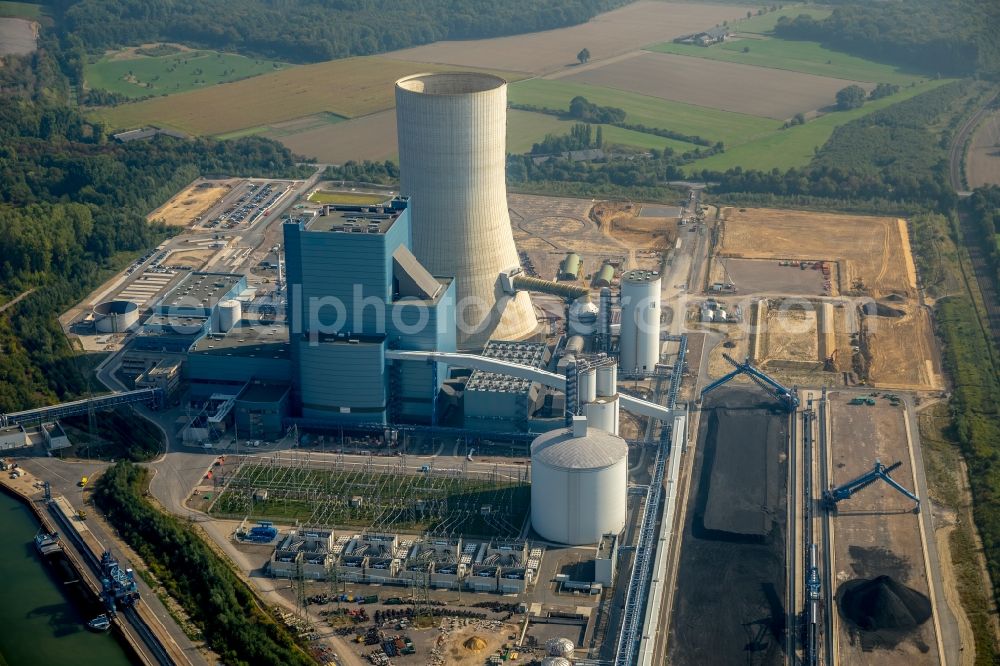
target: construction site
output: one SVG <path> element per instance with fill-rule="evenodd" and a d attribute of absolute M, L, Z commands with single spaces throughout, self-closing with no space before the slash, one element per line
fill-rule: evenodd
<path fill-rule="evenodd" d="M 835 386 L 867 385 L 898 390 L 941 390 L 940 360 L 928 311 L 918 300 L 917 279 L 905 220 L 770 209 L 740 209 L 723 207 L 715 234 L 715 249 L 704 289 L 730 308 L 739 306 L 748 314 L 749 335 L 733 330 L 732 322 L 711 321 L 737 348 L 790 383 Z M 707 321 L 692 307 L 688 319 Z"/>

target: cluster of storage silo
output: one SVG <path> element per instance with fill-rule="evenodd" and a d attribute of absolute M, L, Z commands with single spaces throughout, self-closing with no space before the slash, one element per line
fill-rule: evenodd
<path fill-rule="evenodd" d="M 617 389 L 617 366 L 611 361 L 605 361 L 578 371 L 578 397 L 581 413 L 586 416 L 591 426 L 618 436 L 620 407 Z"/>

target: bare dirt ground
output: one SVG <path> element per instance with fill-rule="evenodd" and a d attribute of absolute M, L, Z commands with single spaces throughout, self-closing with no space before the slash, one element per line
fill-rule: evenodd
<path fill-rule="evenodd" d="M 322 163 L 340 164 L 348 160 L 358 160 L 362 159 L 381 160 L 393 158 L 397 153 L 396 119 L 394 110 L 390 109 L 338 123 L 324 125 L 313 129 L 275 138 L 295 153 L 316 159 Z"/>
<path fill-rule="evenodd" d="M 0 56 L 7 55 L 22 55 L 30 53 L 36 49 L 39 27 L 37 22 L 28 19 L 18 18 L 0 18 Z"/>
<path fill-rule="evenodd" d="M 486 40 L 448 41 L 392 52 L 386 55 L 396 59 L 533 73 L 538 74 L 564 70 L 577 66 L 576 54 L 585 47 L 591 52 L 591 63 L 637 49 L 641 46 L 708 29 L 724 21 L 745 17 L 749 7 L 732 5 L 673 2 L 639 2 L 598 16 L 584 24 L 550 31 Z"/>
<path fill-rule="evenodd" d="M 972 189 L 987 185 L 1000 185 L 1000 109 L 985 118 L 973 134 L 967 155 L 966 174 L 969 188 Z"/>
<path fill-rule="evenodd" d="M 867 343 L 871 358 L 868 376 L 875 386 L 887 388 L 920 390 L 925 389 L 939 389 L 943 387 L 939 358 L 929 315 L 926 310 L 915 305 L 900 308 L 906 313 L 900 317 L 864 316 L 863 321 L 868 332 Z"/>
<path fill-rule="evenodd" d="M 725 219 L 717 256 L 759 259 L 824 260 L 833 262 L 833 292 L 875 299 L 899 316 L 864 316 L 863 321 L 867 331 L 866 346 L 869 355 L 868 378 L 875 386 L 896 389 L 931 390 L 941 388 L 940 363 L 929 315 L 916 301 L 916 276 L 905 221 L 899 219 L 771 209 L 738 209 L 729 207 L 721 212 Z M 836 318 L 837 371 L 850 371 L 849 336 L 852 331 L 845 329 L 846 318 Z M 789 271 L 792 279 L 803 272 L 799 269 L 775 266 L 774 271 Z M 741 293 L 753 293 L 742 285 L 737 283 Z M 816 272 L 806 268 L 807 275 Z M 849 304 L 852 314 L 856 307 Z"/>
<path fill-rule="evenodd" d="M 592 214 L 602 232 L 633 249 L 648 249 L 665 250 L 673 246 L 678 234 L 677 218 L 646 216 L 638 216 L 643 207 L 631 203 L 619 202 L 599 202 L 592 208 Z"/>
<path fill-rule="evenodd" d="M 765 342 L 761 347 L 762 357 L 767 360 L 786 361 L 810 364 L 819 361 L 819 348 L 817 332 L 817 314 L 815 310 L 772 308 L 767 312 Z"/>
<path fill-rule="evenodd" d="M 840 293 L 849 293 L 858 278 L 863 282 L 862 293 L 878 298 L 893 294 L 911 297 L 916 295 L 916 275 L 904 221 L 892 218 L 774 209 L 739 209 L 728 207 L 721 211 L 725 220 L 718 255 L 741 258 L 823 260 L 840 262 Z"/>
<path fill-rule="evenodd" d="M 216 251 L 207 249 L 195 249 L 191 250 L 184 250 L 173 252 L 162 262 L 163 267 L 193 266 L 196 270 L 202 266 Z"/>
<path fill-rule="evenodd" d="M 508 194 L 508 204 L 515 242 L 522 255 L 522 263 L 528 271 L 544 279 L 556 279 L 560 261 L 570 252 L 578 253 L 582 258 L 581 282 L 589 283 L 589 276 L 596 272 L 606 260 L 622 266 L 635 250 L 624 243 L 601 232 L 597 224 L 589 215 L 593 202 L 589 199 L 580 199 L 513 194 Z"/>
<path fill-rule="evenodd" d="M 508 635 L 517 631 L 517 627 L 493 622 L 469 621 L 468 625 L 463 626 L 462 621 L 458 620 L 452 621 L 444 620 L 445 630 L 442 635 L 441 655 L 445 658 L 444 664 L 459 666 L 478 666 L 484 663 L 500 646 L 506 642 Z M 466 648 L 465 643 L 476 636 L 485 643 L 483 649 L 477 651 Z"/>
<path fill-rule="evenodd" d="M 852 82 L 867 89 L 874 87 L 869 83 L 855 82 L 782 70 L 669 54 L 647 52 L 636 57 L 593 68 L 568 77 L 568 81 L 603 86 L 669 100 L 746 114 L 783 120 L 797 113 L 815 110 L 833 104 L 837 91 Z"/>
<path fill-rule="evenodd" d="M 849 580 L 887 575 L 926 596 L 930 596 L 918 526 L 918 516 L 912 513 L 913 502 L 883 482 L 876 482 L 841 503 L 834 519 L 834 590 Z M 881 397 L 875 406 L 848 406 L 847 397 L 834 395 L 831 400 L 831 437 L 832 484 L 839 485 L 869 470 L 876 458 L 888 465 L 897 461 L 904 463 L 891 476 L 905 487 L 913 490 L 915 484 L 905 433 L 902 408 L 892 406 Z M 893 648 L 886 646 L 864 649 L 861 638 L 841 616 L 839 642 L 840 663 L 846 666 L 877 664 L 909 666 L 938 663 L 933 621 L 929 619 L 907 635 Z"/>
<path fill-rule="evenodd" d="M 226 195 L 236 181 L 232 180 L 214 181 L 203 181 L 199 180 L 184 189 L 172 198 L 165 204 L 151 213 L 147 217 L 148 221 L 160 220 L 170 226 L 186 226 L 191 225 L 195 218 L 210 208 Z"/>

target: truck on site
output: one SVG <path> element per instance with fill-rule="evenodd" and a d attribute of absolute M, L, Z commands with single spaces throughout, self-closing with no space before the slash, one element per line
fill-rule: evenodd
<path fill-rule="evenodd" d="M 84 475 L 78 483 L 78 486 L 82 488 L 86 487 L 88 483 L 88 477 L 85 476 Z"/>

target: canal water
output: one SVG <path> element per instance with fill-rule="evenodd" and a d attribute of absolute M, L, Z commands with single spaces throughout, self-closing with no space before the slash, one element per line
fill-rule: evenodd
<path fill-rule="evenodd" d="M 84 617 L 89 611 L 79 600 L 70 598 L 50 567 L 40 559 L 34 547 L 33 538 L 39 526 L 30 509 L 0 490 L 0 666 L 43 666 L 51 664 L 71 664 L 75 666 L 128 666 L 135 663 L 126 649 L 112 633 L 98 634 L 88 631 L 84 625 L 92 617 Z"/>

